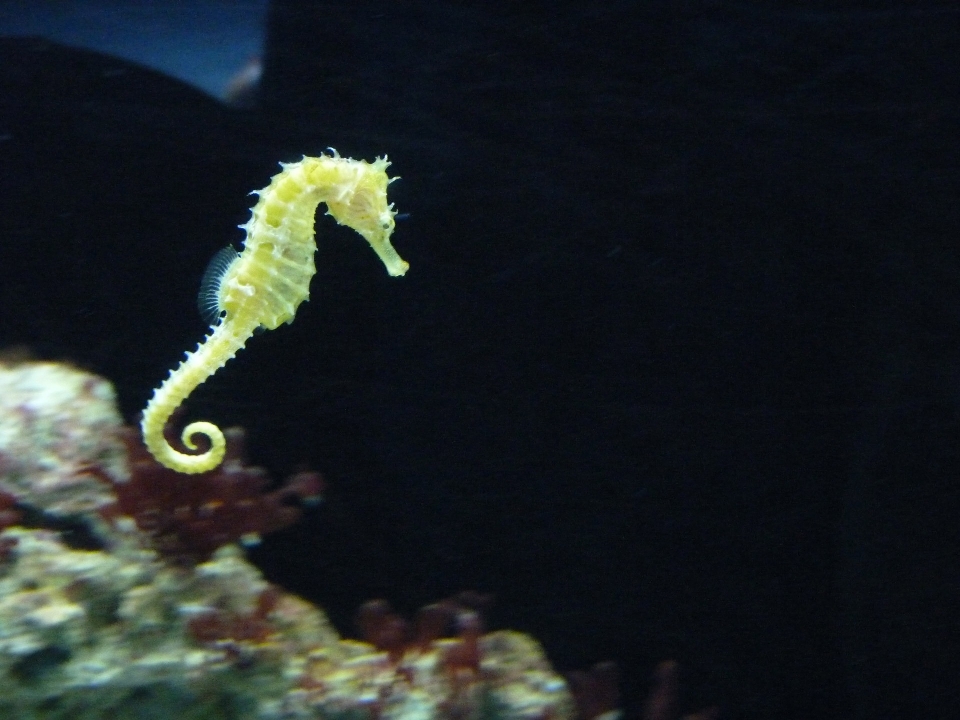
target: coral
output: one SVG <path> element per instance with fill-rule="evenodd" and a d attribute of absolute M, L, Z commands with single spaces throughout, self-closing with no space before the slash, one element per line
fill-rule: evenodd
<path fill-rule="evenodd" d="M 22 517 L 22 513 L 16 508 L 16 499 L 13 495 L 0 491 L 0 531 L 8 527 L 18 524 Z"/>
<path fill-rule="evenodd" d="M 312 710 L 319 717 L 397 718 L 438 718 L 454 720 L 484 720 L 491 718 L 534 720 L 574 718 L 575 702 L 562 678 L 551 669 L 541 647 L 530 637 L 510 630 L 482 634 L 478 612 L 453 599 L 422 608 L 412 627 L 380 599 L 364 604 L 357 619 L 363 635 L 374 643 L 348 642 L 349 659 L 338 666 L 322 653 L 311 654 L 305 674 L 300 678 L 297 703 Z M 457 636 L 444 638 L 447 623 L 452 622 Z"/>
<path fill-rule="evenodd" d="M 282 596 L 278 589 L 269 587 L 257 594 L 255 606 L 251 611 L 242 613 L 209 610 L 189 620 L 188 627 L 191 634 L 198 642 L 208 644 L 252 642 L 264 642 L 270 637 L 272 630 L 269 618 L 271 612 L 276 609 Z"/>
<path fill-rule="evenodd" d="M 50 531 L 8 528 L 0 540 L 13 540 L 7 560 L 0 567 L 0 717 L 134 720 L 148 703 L 157 717 L 229 718 L 233 720 L 317 719 L 322 718 L 449 720 L 573 718 L 573 701 L 561 677 L 552 671 L 537 643 L 521 634 L 504 630 L 483 635 L 461 629 L 459 638 L 430 638 L 394 657 L 370 643 L 340 639 L 319 609 L 265 582 L 234 545 L 219 549 L 210 560 L 189 569 L 173 565 L 152 551 L 120 542 L 110 552 L 70 550 Z M 475 663 L 452 663 L 464 642 L 476 648 Z"/>
<path fill-rule="evenodd" d="M 155 703 L 156 717 L 170 717 L 195 705 L 222 710 L 194 717 L 275 718 L 269 707 L 283 697 L 303 662 L 301 656 L 317 647 L 336 647 L 339 640 L 322 613 L 292 596 L 280 593 L 269 609 L 269 632 L 239 641 L 245 660 L 239 664 L 237 649 L 197 638 L 195 620 L 213 612 L 239 616 L 256 612 L 258 599 L 271 589 L 233 546 L 224 548 L 212 559 L 188 572 L 164 562 L 154 552 L 127 546 L 113 552 L 71 550 L 49 531 L 12 528 L 0 537 L 17 541 L 0 573 L 0 717 L 41 717 L 96 718 L 138 718 L 143 703 Z M 232 713 L 220 714 L 224 707 L 236 708 Z"/>
<path fill-rule="evenodd" d="M 363 639 L 388 655 L 394 662 L 400 660 L 405 654 L 424 650 L 436 640 L 444 637 L 451 628 L 455 628 L 459 642 L 447 648 L 443 662 L 450 669 L 478 670 L 480 650 L 477 646 L 483 629 L 482 612 L 490 605 L 491 597 L 473 592 L 462 592 L 454 597 L 421 607 L 412 623 L 393 611 L 388 602 L 382 599 L 367 601 L 360 609 L 357 616 L 357 625 Z"/>
<path fill-rule="evenodd" d="M 619 681 L 619 671 L 615 663 L 609 662 L 596 663 L 590 670 L 567 672 L 567 679 L 577 705 L 579 720 L 595 720 L 599 718 L 609 719 L 619 717 L 620 702 Z"/>
<path fill-rule="evenodd" d="M 0 532 L 7 528 L 18 524 L 22 518 L 22 512 L 16 508 L 16 498 L 6 493 L 0 491 Z M 5 562 L 10 556 L 12 550 L 16 544 L 16 540 L 11 538 L 0 538 L 0 563 Z"/>
<path fill-rule="evenodd" d="M 286 502 L 318 492 L 319 476 L 300 473 L 278 490 L 268 491 L 265 473 L 242 463 L 242 435 L 228 430 L 226 462 L 215 471 L 187 477 L 161 467 L 148 456 L 131 431 L 121 431 L 109 383 L 72 368 L 45 363 L 8 368 L 2 380 L 17 393 L 0 395 L 0 424 L 6 467 L 0 496 L 0 716 L 39 720 L 131 720 L 174 717 L 189 720 L 573 720 L 574 698 L 533 639 L 512 631 L 483 632 L 481 617 L 484 597 L 469 593 L 423 608 L 413 623 L 404 621 L 381 600 L 366 604 L 358 616 L 367 642 L 340 639 L 320 609 L 266 582 L 233 541 L 286 526 L 300 511 Z M 94 549 L 71 548 L 59 531 L 15 525 L 35 501 L 39 510 L 87 518 L 104 541 Z"/>
<path fill-rule="evenodd" d="M 106 514 L 132 517 L 141 531 L 149 536 L 153 547 L 167 557 L 181 561 L 205 561 L 218 547 L 242 540 L 249 543 L 262 536 L 289 526 L 300 518 L 301 510 L 290 503 L 296 500 L 310 504 L 319 500 L 323 483 L 319 473 L 302 472 L 290 477 L 280 488 L 267 492 L 270 478 L 262 468 L 246 466 L 244 456 L 244 432 L 238 428 L 227 429 L 225 461 L 215 469 L 199 475 L 188 476 L 166 468 L 154 460 L 140 442 L 135 430 L 126 427 L 120 434 L 128 450 L 129 477 L 124 482 L 113 482 L 118 503 Z"/>
<path fill-rule="evenodd" d="M 228 430 L 225 463 L 213 471 L 197 476 L 185 476 L 161 466 L 146 452 L 133 429 L 122 426 L 112 386 L 102 378 L 70 366 L 40 361 L 14 364 L 0 364 L 0 529 L 20 521 L 23 507 L 43 515 L 47 527 L 62 518 L 84 520 L 103 542 L 112 542 L 113 530 L 101 517 L 116 521 L 119 516 L 131 517 L 157 550 L 171 558 L 194 561 L 205 560 L 220 546 L 241 540 L 249 541 L 296 523 L 302 512 L 294 503 L 317 501 L 323 483 L 318 473 L 302 472 L 290 477 L 279 489 L 269 490 L 272 481 L 262 469 L 245 465 L 242 429 Z"/>
<path fill-rule="evenodd" d="M 679 664 L 674 661 L 665 661 L 658 664 L 653 675 L 650 693 L 644 703 L 642 716 L 643 720 L 674 720 L 678 715 L 676 708 L 678 704 L 679 678 Z M 711 707 L 695 713 L 684 715 L 681 720 L 715 720 L 719 715 L 719 708 Z"/>
<path fill-rule="evenodd" d="M 116 407 L 115 393 L 109 382 L 95 375 L 67 365 L 47 362 L 29 362 L 13 364 L 0 363 L 0 491 L 15 498 L 17 502 L 54 515 L 66 516 L 87 514 L 114 502 L 112 487 L 102 481 L 104 476 L 116 481 L 126 478 L 125 449 L 115 433 L 123 423 Z"/>

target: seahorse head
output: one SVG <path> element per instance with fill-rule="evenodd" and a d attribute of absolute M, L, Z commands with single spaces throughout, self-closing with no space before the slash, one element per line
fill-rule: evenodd
<path fill-rule="evenodd" d="M 340 223 L 353 229 L 365 238 L 386 266 L 391 276 L 403 275 L 409 267 L 397 254 L 389 241 L 394 229 L 396 212 L 392 204 L 387 202 L 387 186 L 397 178 L 387 178 L 386 169 L 390 164 L 386 157 L 378 158 L 372 163 L 351 161 L 351 165 L 343 170 L 348 170 L 336 196 L 327 200 L 328 213 Z M 324 157 L 325 162 L 342 163 L 345 159 Z"/>

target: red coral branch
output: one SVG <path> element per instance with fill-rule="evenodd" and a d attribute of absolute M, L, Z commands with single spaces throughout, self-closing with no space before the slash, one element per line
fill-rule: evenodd
<path fill-rule="evenodd" d="M 204 644 L 216 644 L 226 642 L 250 642 L 257 643 L 264 642 L 274 631 L 269 619 L 269 615 L 279 602 L 280 593 L 276 588 L 268 587 L 259 594 L 256 607 L 251 613 L 242 615 L 219 610 L 210 610 L 191 619 L 188 623 L 189 632 L 197 642 Z"/>
<path fill-rule="evenodd" d="M 121 436 L 128 450 L 131 477 L 125 482 L 111 481 L 117 497 L 115 513 L 132 517 L 140 530 L 150 535 L 154 547 L 168 558 L 188 562 L 205 561 L 219 547 L 236 541 L 255 542 L 262 536 L 290 526 L 301 517 L 301 509 L 293 502 L 312 503 L 319 499 L 324 484 L 319 473 L 303 472 L 290 477 L 279 489 L 269 490 L 270 480 L 264 469 L 245 465 L 243 430 L 236 428 L 226 430 L 227 449 L 224 462 L 214 470 L 196 475 L 178 473 L 157 463 L 142 445 L 138 432 L 126 427 Z"/>
<path fill-rule="evenodd" d="M 16 504 L 17 500 L 14 496 L 6 492 L 0 491 L 0 532 L 8 527 L 19 524 L 21 517 L 21 512 L 17 509 Z"/>
<path fill-rule="evenodd" d="M 480 641 L 483 633 L 482 610 L 490 604 L 490 597 L 473 592 L 463 592 L 451 598 L 425 606 L 419 610 L 413 624 L 394 611 L 386 600 L 381 599 L 369 601 L 363 604 L 357 614 L 357 625 L 362 638 L 380 650 L 387 653 L 391 661 L 397 663 L 409 652 L 427 652 L 436 640 L 453 635 L 458 641 L 446 649 L 443 659 L 444 666 L 450 673 L 462 670 L 479 672 L 481 657 Z"/>
<path fill-rule="evenodd" d="M 12 495 L 6 492 L 0 491 L 0 533 L 6 528 L 19 524 L 22 518 L 22 514 L 16 506 L 16 498 Z M 11 557 L 13 551 L 17 545 L 17 538 L 0 538 L 0 563 L 5 562 Z"/>

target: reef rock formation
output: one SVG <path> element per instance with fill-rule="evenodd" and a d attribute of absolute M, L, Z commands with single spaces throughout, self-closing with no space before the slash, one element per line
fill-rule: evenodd
<path fill-rule="evenodd" d="M 115 491 L 133 476 L 110 383 L 77 369 L 48 362 L 0 366 L 0 551 L 0 717 L 36 720 L 161 720 L 397 719 L 562 720 L 575 716 L 574 702 L 564 680 L 552 670 L 536 641 L 510 630 L 480 634 L 476 622 L 461 623 L 453 638 L 433 634 L 401 649 L 340 638 L 320 609 L 266 582 L 232 542 L 185 563 L 182 555 L 165 553 L 142 523 L 124 515 Z M 44 518 L 86 518 L 103 547 L 77 550 Z M 17 524 L 24 516 L 34 518 L 30 528 Z"/>

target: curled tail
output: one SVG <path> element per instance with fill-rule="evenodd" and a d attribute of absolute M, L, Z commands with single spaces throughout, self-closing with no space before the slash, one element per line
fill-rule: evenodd
<path fill-rule="evenodd" d="M 163 431 L 171 416 L 191 392 L 236 354 L 253 332 L 253 328 L 238 328 L 230 323 L 220 323 L 193 354 L 188 352 L 186 358 L 154 393 L 143 413 L 141 428 L 146 447 L 160 463 L 178 472 L 192 474 L 207 472 L 221 463 L 225 452 L 225 440 L 222 431 L 214 424 L 204 421 L 192 422 L 185 427 L 181 435 L 181 441 L 190 451 L 198 448 L 192 437 L 198 434 L 207 437 L 212 446 L 205 452 L 196 456 L 179 452 L 168 443 Z"/>

